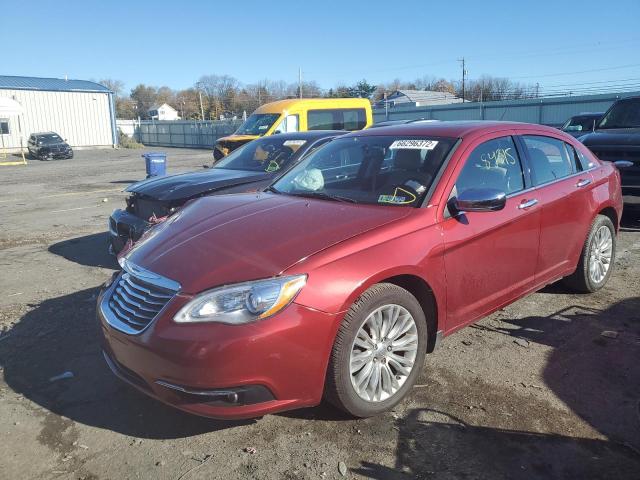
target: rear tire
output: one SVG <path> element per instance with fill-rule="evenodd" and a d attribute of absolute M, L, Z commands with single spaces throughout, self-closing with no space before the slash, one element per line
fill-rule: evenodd
<path fill-rule="evenodd" d="M 351 307 L 345 316 L 336 337 L 330 359 L 325 388 L 325 398 L 335 406 L 355 417 L 367 417 L 377 415 L 394 407 L 410 392 L 422 369 L 426 352 L 428 336 L 425 314 L 416 298 L 405 289 L 391 283 L 380 283 L 369 288 Z"/>
<path fill-rule="evenodd" d="M 592 293 L 602 288 L 607 282 L 612 273 L 615 259 L 616 243 L 616 234 L 614 226 L 610 218 L 604 215 L 597 215 L 592 225 L 583 247 L 578 265 L 574 273 L 563 279 L 564 283 L 573 290 L 583 293 Z"/>

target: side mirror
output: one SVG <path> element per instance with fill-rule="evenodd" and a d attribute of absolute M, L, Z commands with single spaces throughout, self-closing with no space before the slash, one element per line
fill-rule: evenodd
<path fill-rule="evenodd" d="M 450 204 L 456 212 L 485 212 L 502 210 L 506 204 L 506 193 L 497 189 L 487 188 L 472 188 L 464 191 L 459 195 L 451 199 Z"/>
<path fill-rule="evenodd" d="M 202 166 L 204 169 L 208 169 L 212 167 L 208 166 L 210 165 L 204 164 Z"/>
<path fill-rule="evenodd" d="M 634 165 L 633 162 L 625 160 L 621 160 L 613 162 L 616 167 L 616 168 L 621 169 L 628 168 Z"/>

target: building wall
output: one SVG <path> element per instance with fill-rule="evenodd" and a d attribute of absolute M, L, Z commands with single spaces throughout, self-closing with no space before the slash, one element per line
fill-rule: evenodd
<path fill-rule="evenodd" d="M 10 135 L 1 135 L 0 148 L 4 147 L 10 150 L 14 150 L 20 147 L 20 135 L 24 146 L 30 134 L 47 131 L 55 131 L 73 147 L 92 147 L 113 146 L 112 124 L 110 98 L 109 93 L 95 92 L 69 92 L 26 90 L 16 90 L 0 89 L 0 96 L 12 98 L 21 104 L 25 111 L 20 117 L 14 116 L 9 118 L 10 128 Z M 19 129 L 19 122 L 21 127 L 21 133 Z"/>
<path fill-rule="evenodd" d="M 438 106 L 419 106 L 403 105 L 388 109 L 388 115 L 384 108 L 374 108 L 374 122 L 380 122 L 386 120 L 394 120 L 433 119 L 446 121 L 465 120 L 497 120 L 527 122 L 555 126 L 560 126 L 571 116 L 588 112 L 605 112 L 617 99 L 625 97 L 639 95 L 640 92 L 626 92 L 595 95 L 546 98 L 486 102 L 470 102 Z"/>

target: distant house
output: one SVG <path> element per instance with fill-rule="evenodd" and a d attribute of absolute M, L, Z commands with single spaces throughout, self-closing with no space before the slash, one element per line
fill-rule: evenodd
<path fill-rule="evenodd" d="M 152 108 L 147 112 L 150 118 L 156 120 L 168 120 L 170 121 L 175 120 L 180 120 L 180 116 L 178 115 L 178 111 L 169 105 L 165 103 L 161 105 Z"/>
<path fill-rule="evenodd" d="M 425 106 L 450 104 L 462 102 L 462 99 L 448 92 L 443 92 L 423 90 L 397 90 L 388 95 L 386 101 L 389 107 L 404 105 Z M 374 105 L 378 108 L 385 108 L 385 100 L 381 100 Z"/>

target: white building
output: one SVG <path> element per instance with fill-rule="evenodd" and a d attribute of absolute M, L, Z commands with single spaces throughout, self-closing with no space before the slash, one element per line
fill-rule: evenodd
<path fill-rule="evenodd" d="M 12 152 L 19 151 L 22 145 L 25 149 L 28 136 L 34 133 L 53 131 L 65 138 L 72 147 L 114 147 L 118 143 L 115 121 L 115 110 L 113 94 L 107 87 L 90 81 L 0 75 L 0 97 L 4 97 L 5 113 L 0 108 L 0 150 Z"/>
<path fill-rule="evenodd" d="M 423 90 L 397 90 L 387 96 L 386 102 L 390 108 L 396 106 L 426 106 L 450 104 L 462 102 L 462 99 L 448 92 L 443 92 Z M 376 103 L 376 108 L 385 108 L 385 101 L 382 100 Z"/>
<path fill-rule="evenodd" d="M 165 103 L 159 106 L 154 107 L 148 111 L 148 114 L 151 119 L 158 120 L 166 120 L 171 121 L 176 120 L 180 120 L 180 116 L 178 115 L 178 111 L 169 105 Z"/>

